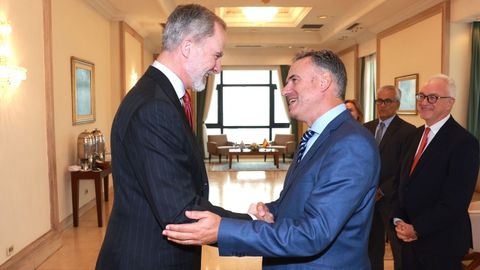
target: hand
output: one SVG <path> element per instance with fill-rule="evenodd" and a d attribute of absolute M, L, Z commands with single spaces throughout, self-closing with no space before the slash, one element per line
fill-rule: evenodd
<path fill-rule="evenodd" d="M 194 223 L 182 224 L 171 224 L 167 225 L 165 230 L 161 233 L 169 240 L 182 245 L 198 245 L 211 244 L 217 242 L 218 233 L 221 217 L 213 213 L 206 211 L 186 211 L 185 214 L 189 219 L 198 220 Z"/>
<path fill-rule="evenodd" d="M 414 241 L 418 239 L 417 234 L 412 225 L 404 222 L 405 221 L 399 221 L 398 223 L 397 221 L 395 228 L 397 235 L 397 237 L 405 242 L 410 242 Z"/>
<path fill-rule="evenodd" d="M 273 214 L 269 211 L 268 207 L 263 203 L 262 202 L 258 202 L 257 204 L 252 203 L 249 208 L 248 213 L 255 216 L 258 220 L 260 220 L 264 221 L 268 223 L 274 223 L 274 218 Z"/>

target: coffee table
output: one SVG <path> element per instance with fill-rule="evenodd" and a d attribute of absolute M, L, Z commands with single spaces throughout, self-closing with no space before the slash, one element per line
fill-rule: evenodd
<path fill-rule="evenodd" d="M 232 166 L 232 160 L 233 156 L 237 156 L 237 160 L 239 160 L 239 156 L 264 155 L 263 156 L 271 155 L 273 156 L 274 164 L 278 169 L 279 167 L 279 151 L 275 149 L 267 148 L 261 148 L 257 151 L 253 151 L 250 149 L 246 149 L 232 148 L 234 149 L 229 149 L 228 157 L 229 161 L 229 168 L 233 167 Z"/>

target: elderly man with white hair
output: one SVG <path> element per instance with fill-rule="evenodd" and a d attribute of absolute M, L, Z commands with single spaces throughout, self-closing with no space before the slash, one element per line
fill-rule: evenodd
<path fill-rule="evenodd" d="M 440 74 L 429 79 L 416 96 L 417 104 L 417 109 L 421 118 L 425 121 L 425 125 L 419 128 L 411 141 L 401 167 L 398 206 L 393 216 L 397 236 L 402 242 L 402 269 L 417 270 L 462 270 L 461 260 L 471 246 L 471 228 L 469 216 L 467 210 L 473 194 L 479 167 L 479 141 L 456 122 L 450 114 L 455 101 L 455 82 L 446 75 Z"/>

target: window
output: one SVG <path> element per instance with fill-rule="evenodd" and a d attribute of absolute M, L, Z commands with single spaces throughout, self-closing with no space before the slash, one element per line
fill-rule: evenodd
<path fill-rule="evenodd" d="M 238 143 L 243 140 L 246 143 L 261 143 L 264 139 L 271 140 L 274 135 L 278 133 L 291 133 L 289 120 L 285 106 L 284 97 L 281 96 L 279 77 L 277 70 L 225 70 L 215 77 L 215 84 L 210 106 L 209 113 L 206 120 L 207 134 L 227 134 L 228 139 Z"/>

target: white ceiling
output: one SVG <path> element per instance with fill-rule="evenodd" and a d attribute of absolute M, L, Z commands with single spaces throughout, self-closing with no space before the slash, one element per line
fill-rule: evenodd
<path fill-rule="evenodd" d="M 228 1 L 212 0 L 195 1 L 189 0 L 84 0 L 106 17 L 112 20 L 125 21 L 140 34 L 144 37 L 145 44 L 156 52 L 160 51 L 162 27 L 160 24 L 165 22 L 167 17 L 175 7 L 180 4 L 198 3 L 214 11 L 216 7 L 237 7 L 246 6 L 313 7 L 307 15 L 296 27 L 265 28 L 261 27 L 232 27 L 228 28 L 227 48 L 242 47 L 260 47 L 329 48 L 338 51 L 360 42 L 374 38 L 376 34 L 442 1 L 443 0 L 269 0 L 232 0 Z M 319 30 L 307 32 L 301 29 L 302 24 L 324 24 Z M 358 23 L 360 27 L 353 31 L 345 30 L 354 23 Z M 318 18 L 326 14 L 326 19 Z"/>

